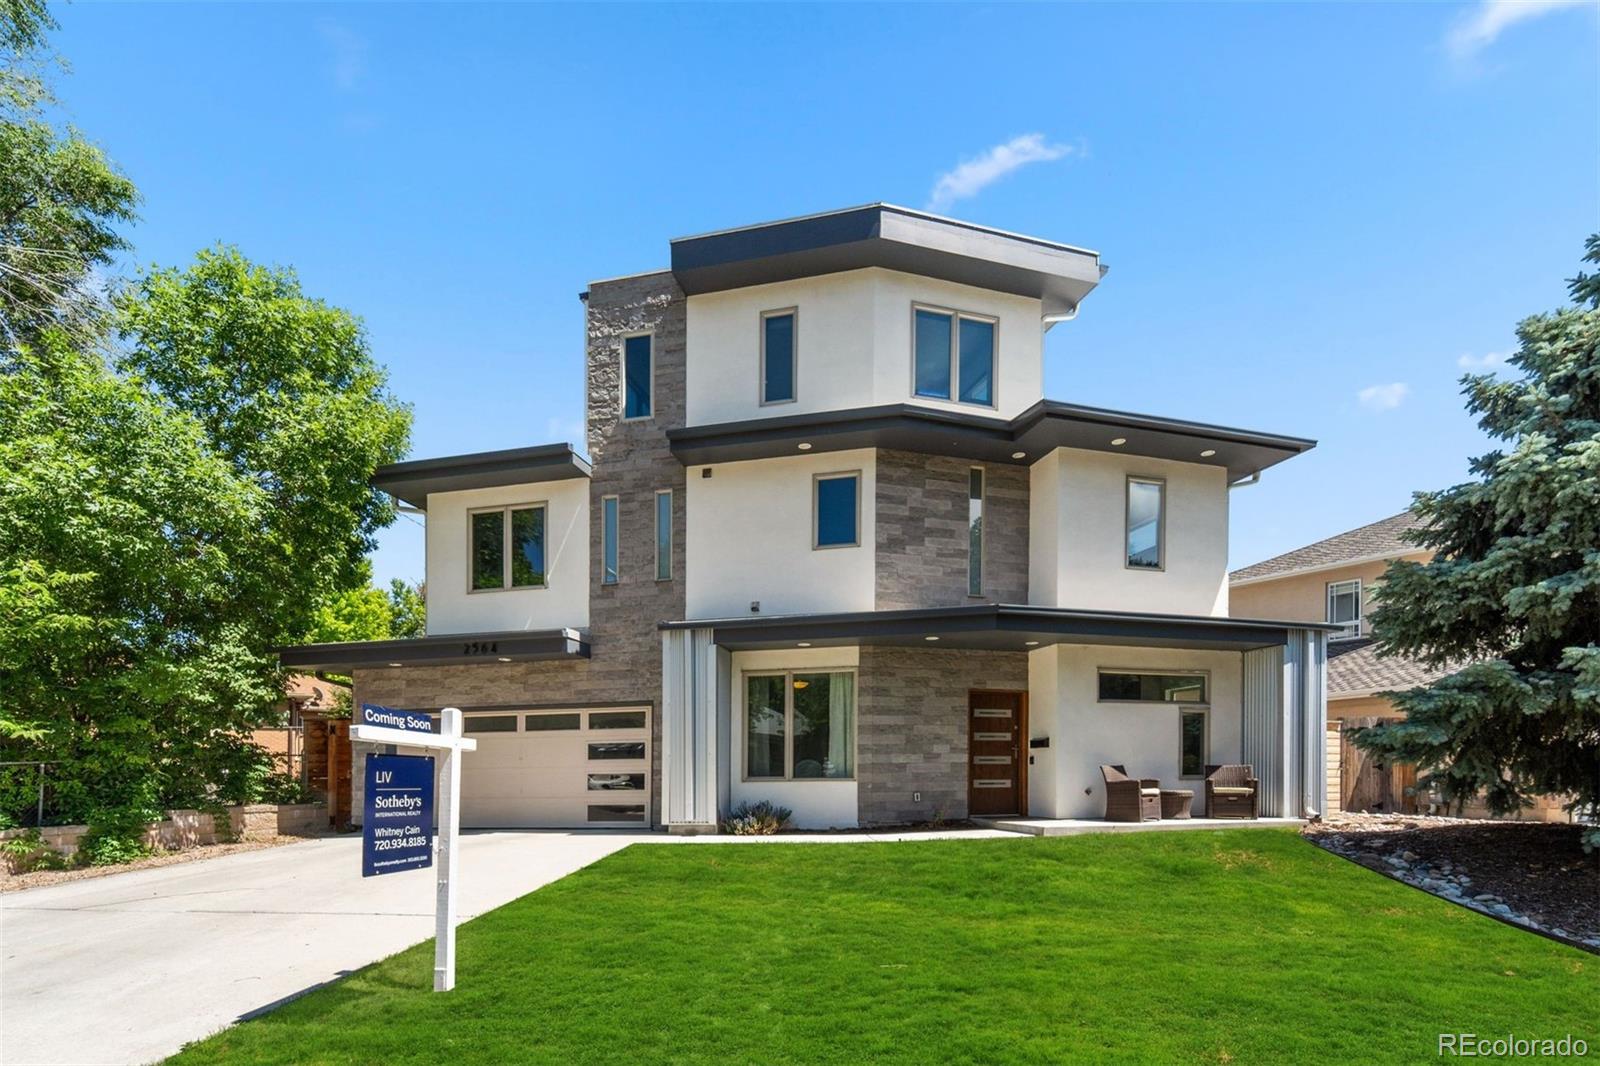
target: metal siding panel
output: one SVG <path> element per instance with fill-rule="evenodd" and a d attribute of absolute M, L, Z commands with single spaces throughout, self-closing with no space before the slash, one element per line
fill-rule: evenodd
<path fill-rule="evenodd" d="M 1283 753 L 1284 738 L 1282 708 L 1284 699 L 1285 647 L 1279 646 L 1244 652 L 1244 683 L 1242 697 L 1242 725 L 1241 750 L 1244 761 L 1254 766 L 1261 790 L 1260 803 L 1262 816 L 1277 816 L 1282 809 Z"/>

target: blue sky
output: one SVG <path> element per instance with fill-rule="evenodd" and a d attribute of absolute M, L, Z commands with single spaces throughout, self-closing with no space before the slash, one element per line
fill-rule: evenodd
<path fill-rule="evenodd" d="M 1587 233 L 1600 227 L 1600 32 L 1594 4 L 1532 3 L 809 7 L 81 4 L 61 9 L 56 45 L 74 67 L 59 85 L 67 116 L 105 146 L 145 195 L 130 263 L 180 264 L 219 239 L 257 259 L 296 266 L 308 291 L 361 314 L 398 395 L 415 406 L 414 457 L 581 440 L 581 291 L 587 280 L 666 266 L 672 236 L 883 199 L 1097 249 L 1112 269 L 1076 320 L 1047 335 L 1046 391 L 1050 398 L 1314 437 L 1321 446 L 1235 493 L 1230 556 L 1235 567 L 1403 509 L 1411 491 L 1460 481 L 1482 439 L 1459 405 L 1461 367 L 1512 350 L 1517 319 L 1561 303 Z M 407 518 L 381 536 L 376 577 L 422 577 L 421 526 Z"/>

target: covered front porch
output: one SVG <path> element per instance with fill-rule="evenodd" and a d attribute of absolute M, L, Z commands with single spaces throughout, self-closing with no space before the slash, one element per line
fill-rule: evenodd
<path fill-rule="evenodd" d="M 1218 764 L 1250 764 L 1257 782 L 1259 818 L 1296 820 L 1321 814 L 1325 716 L 1325 627 L 1283 622 L 998 605 L 663 623 L 662 808 L 664 826 L 674 832 L 708 832 L 739 802 L 766 800 L 791 809 L 796 828 L 827 829 L 979 819 L 1052 820 L 1064 831 L 1107 814 L 1102 764 L 1123 765 L 1131 777 L 1158 780 L 1162 789 L 1195 794 L 1187 822 L 1205 816 L 1205 768 Z"/>

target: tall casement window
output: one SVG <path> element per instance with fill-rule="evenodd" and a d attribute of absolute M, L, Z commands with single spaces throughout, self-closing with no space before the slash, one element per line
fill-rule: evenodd
<path fill-rule="evenodd" d="M 1156 704 L 1179 704 L 1178 723 L 1178 748 L 1180 777 L 1201 779 L 1209 754 L 1209 675 L 1204 672 L 1130 671 L 1101 669 L 1098 674 L 1098 698 L 1101 703 Z"/>
<path fill-rule="evenodd" d="M 917 396 L 994 407 L 994 375 L 997 320 L 986 317 L 936 309 L 916 307 L 913 314 L 913 393 Z"/>
<path fill-rule="evenodd" d="M 542 503 L 471 511 L 469 517 L 471 570 L 470 592 L 545 587 L 547 582 L 546 563 L 546 508 Z"/>
<path fill-rule="evenodd" d="M 1126 564 L 1127 568 L 1159 570 L 1164 568 L 1164 505 L 1165 483 L 1162 479 L 1129 477 L 1126 484 Z"/>
<path fill-rule="evenodd" d="M 671 490 L 658 490 L 655 494 L 656 558 L 656 580 L 665 581 L 672 579 L 673 494 Z"/>
<path fill-rule="evenodd" d="M 813 481 L 814 549 L 857 546 L 860 542 L 859 525 L 859 471 L 815 476 Z"/>
<path fill-rule="evenodd" d="M 1327 583 L 1327 608 L 1326 619 L 1328 623 L 1341 626 L 1340 631 L 1333 635 L 1333 639 L 1346 639 L 1359 637 L 1361 633 L 1361 605 L 1362 587 L 1359 579 Z"/>
<path fill-rule="evenodd" d="M 652 411 L 653 363 L 653 339 L 650 334 L 625 337 L 623 344 L 623 369 L 624 419 L 639 419 L 651 417 Z"/>
<path fill-rule="evenodd" d="M 617 584 L 619 575 L 618 558 L 618 541 L 619 523 L 618 510 L 619 502 L 617 496 L 604 496 L 602 500 L 602 527 L 601 532 L 602 584 Z"/>
<path fill-rule="evenodd" d="M 969 555 L 968 591 L 970 596 L 981 596 L 983 592 L 983 533 L 984 511 L 984 472 L 981 467 L 970 468 L 968 489 L 969 507 L 968 525 Z"/>
<path fill-rule="evenodd" d="M 765 312 L 761 317 L 761 403 L 765 405 L 791 402 L 796 399 L 797 360 L 796 329 L 797 311 L 792 309 Z"/>
<path fill-rule="evenodd" d="M 746 780 L 799 780 L 852 779 L 855 744 L 855 675 L 850 672 L 785 672 L 746 675 Z"/>

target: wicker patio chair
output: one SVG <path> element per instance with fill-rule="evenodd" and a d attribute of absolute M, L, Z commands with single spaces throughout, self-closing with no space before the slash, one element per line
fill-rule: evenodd
<path fill-rule="evenodd" d="M 1256 819 L 1259 811 L 1259 783 L 1254 774 L 1253 766 L 1246 764 L 1206 765 L 1205 796 L 1205 813 L 1207 818 L 1225 818 Z"/>
<path fill-rule="evenodd" d="M 1123 766 L 1102 764 L 1100 768 L 1105 783 L 1106 795 L 1105 821 L 1137 822 L 1160 820 L 1160 796 L 1159 781 L 1155 779 L 1133 779 L 1128 776 Z"/>

